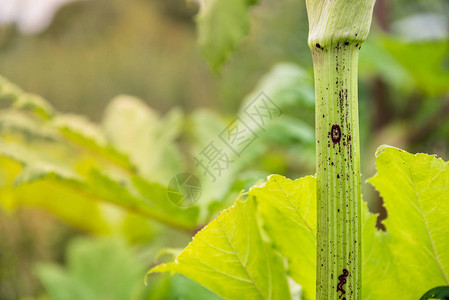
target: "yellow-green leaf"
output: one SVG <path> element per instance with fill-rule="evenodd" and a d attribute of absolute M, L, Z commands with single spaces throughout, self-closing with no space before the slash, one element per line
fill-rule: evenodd
<path fill-rule="evenodd" d="M 258 206 L 261 212 L 265 229 L 276 247 L 288 261 L 288 265 L 289 275 L 303 287 L 303 299 L 315 299 L 316 238 L 316 181 L 314 177 L 310 176 L 298 179 L 293 181 L 282 176 L 276 175 L 271 175 L 265 186 L 252 188 L 249 193 L 257 198 Z"/>
<path fill-rule="evenodd" d="M 172 263 L 160 265 L 152 269 L 149 273 L 160 272 L 175 272 L 183 274 L 208 288 L 226 299 L 291 299 L 282 260 L 262 237 L 260 232 L 255 210 L 256 205 L 254 196 L 244 200 L 237 200 L 236 204 L 223 212 L 196 235 L 193 240 Z"/>
<path fill-rule="evenodd" d="M 421 154 L 412 155 L 402 150 L 386 146 L 379 147 L 376 161 L 378 174 L 369 180 L 383 197 L 388 216 L 385 222 L 388 234 L 377 236 L 375 255 L 370 256 L 374 261 L 365 265 L 372 276 L 372 280 L 364 280 L 365 299 L 417 299 L 427 291 L 436 286 L 449 284 L 449 163 L 431 155 Z"/>

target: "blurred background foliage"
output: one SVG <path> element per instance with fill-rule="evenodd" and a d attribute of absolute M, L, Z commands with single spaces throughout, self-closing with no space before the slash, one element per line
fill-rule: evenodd
<path fill-rule="evenodd" d="M 24 34 L 16 24 L 2 25 L 0 32 L 0 68 L 2 77 L 0 84 L 0 299 L 214 299 L 211 293 L 182 276 L 150 276 L 146 288 L 142 283 L 147 270 L 188 243 L 195 232 L 222 209 L 232 204 L 237 194 L 275 172 L 294 178 L 314 173 L 314 112 L 313 75 L 307 40 L 307 17 L 303 0 L 264 0 L 250 9 L 250 34 L 241 41 L 219 72 L 212 71 L 198 49 L 195 21 L 198 5 L 184 0 L 81 0 L 67 3 L 57 11 L 48 27 L 34 34 Z M 389 144 L 414 152 L 427 152 L 449 159 L 449 4 L 446 0 L 377 0 L 372 31 L 360 54 L 360 114 L 363 181 L 375 173 L 374 150 L 381 144 Z M 258 137 L 240 157 L 234 157 L 230 170 L 213 182 L 195 166 L 194 158 L 228 126 L 261 91 L 267 94 L 284 113 L 262 129 L 254 129 Z M 166 187 L 171 178 L 181 172 L 193 172 L 199 177 L 203 187 L 201 197 L 195 206 L 185 209 L 174 206 L 167 198 Z M 364 198 L 373 210 L 385 217 L 378 194 L 364 184 Z"/>

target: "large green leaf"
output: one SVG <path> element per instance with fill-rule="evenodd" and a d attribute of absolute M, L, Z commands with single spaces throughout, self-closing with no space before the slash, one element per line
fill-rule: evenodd
<path fill-rule="evenodd" d="M 315 299 L 316 237 L 316 181 L 314 177 L 306 177 L 293 181 L 278 175 L 272 175 L 264 187 L 260 187 L 252 188 L 249 192 L 250 195 L 254 195 L 257 199 L 264 223 L 264 228 L 273 241 L 277 249 L 287 258 L 289 275 L 303 287 L 303 299 Z"/>
<path fill-rule="evenodd" d="M 365 241 L 371 242 L 372 251 L 365 265 L 371 280 L 364 280 L 365 298 L 370 299 L 417 299 L 428 290 L 438 285 L 448 285 L 449 265 L 449 164 L 433 156 L 424 154 L 410 154 L 400 149 L 384 146 L 379 148 L 376 161 L 378 174 L 368 181 L 373 184 L 383 197 L 388 214 L 385 224 L 388 234 L 380 234 L 374 237 L 365 235 Z"/>
<path fill-rule="evenodd" d="M 272 174 L 264 186 L 255 186 L 248 191 L 248 201 L 256 201 L 258 212 L 252 207 L 241 213 L 234 212 L 246 203 L 238 200 L 234 207 L 224 213 L 227 221 L 232 222 L 232 238 L 239 242 L 235 244 L 235 250 L 242 246 L 246 252 L 247 246 L 248 226 L 241 223 L 253 218 L 258 218 L 261 229 L 270 239 L 275 249 L 285 258 L 284 262 L 287 272 L 277 274 L 285 280 L 290 277 L 302 287 L 302 299 L 315 299 L 316 245 L 316 179 L 311 176 L 298 179 L 293 181 L 282 176 Z M 230 251 L 216 242 L 218 226 L 222 224 L 223 215 L 211 223 L 196 236 L 193 241 L 177 258 L 174 263 L 159 266 L 151 270 L 151 272 L 161 272 L 165 271 L 178 272 L 187 276 L 204 285 L 227 299 L 240 299 L 230 291 L 223 291 L 223 286 L 228 286 L 236 283 L 222 276 L 237 276 L 234 269 L 227 259 L 217 261 L 216 257 L 225 255 L 216 250 Z M 365 204 L 364 209 L 365 220 L 365 229 L 368 234 L 374 236 L 376 230 L 375 225 L 376 216 L 369 213 Z M 254 265 L 259 264 L 259 268 L 265 267 L 266 259 L 257 252 L 257 247 L 253 247 L 249 254 L 254 256 Z M 209 264 L 214 270 L 206 270 L 199 266 L 198 259 Z M 287 299 L 284 294 L 279 296 L 275 294 L 273 299 Z M 264 247 L 264 243 L 259 239 L 259 249 Z M 252 272 L 267 272 L 263 270 L 257 269 Z M 369 239 L 372 244 L 374 239 Z M 248 294 L 251 300 L 252 294 Z"/>
<path fill-rule="evenodd" d="M 250 6 L 257 2 L 257 0 L 206 0 L 201 2 L 201 7 L 197 17 L 198 33 L 198 42 L 202 52 L 212 69 L 217 70 L 223 65 L 240 41 L 249 31 L 249 21 L 248 10 Z"/>
<path fill-rule="evenodd" d="M 449 267 L 449 195 L 449 164 L 431 155 L 421 154 L 414 155 L 392 147 L 381 147 L 377 155 L 378 174 L 369 181 L 382 193 L 388 213 L 388 218 L 385 222 L 387 232 L 378 231 L 375 226 L 377 216 L 368 212 L 367 206 L 363 204 L 363 299 L 416 299 L 432 287 L 446 285 Z M 175 262 L 155 267 L 150 272 L 178 272 L 191 278 L 226 298 L 237 299 L 242 295 L 258 298 L 254 289 L 246 290 L 241 288 L 249 285 L 241 267 L 232 255 L 239 257 L 248 253 L 252 259 L 250 275 L 253 280 L 259 275 L 266 273 L 267 259 L 259 253 L 267 247 L 262 238 L 249 240 L 248 236 L 257 234 L 257 225 L 285 260 L 287 273 L 277 272 L 285 281 L 287 274 L 303 287 L 303 299 L 314 299 L 315 282 L 316 230 L 316 183 L 314 177 L 307 177 L 292 181 L 277 175 L 272 175 L 264 186 L 250 188 L 247 201 L 237 200 L 235 206 L 226 211 L 197 234 L 189 246 L 176 258 Z M 277 294 L 273 299 L 286 299 Z"/>
<path fill-rule="evenodd" d="M 390 299 L 389 294 L 393 289 L 398 289 L 397 284 L 396 273 L 390 272 L 392 271 L 384 267 L 389 265 L 392 258 L 387 245 L 389 241 L 390 237 L 389 233 L 381 231 L 376 229 L 377 215 L 369 213 L 367 205 L 366 204 L 362 206 L 362 277 L 362 299 Z"/>
<path fill-rule="evenodd" d="M 255 210 L 255 197 L 250 197 L 245 200 L 238 200 L 234 206 L 221 213 L 219 217 L 209 224 L 197 234 L 187 248 L 171 263 L 160 265 L 154 268 L 149 272 L 175 272 L 180 273 L 196 281 L 227 299 L 278 299 L 289 299 L 289 290 L 284 271 L 284 267 L 281 259 L 263 238 L 260 232 Z"/>

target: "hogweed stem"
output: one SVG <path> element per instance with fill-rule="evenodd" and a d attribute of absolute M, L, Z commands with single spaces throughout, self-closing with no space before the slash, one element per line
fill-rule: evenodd
<path fill-rule="evenodd" d="M 316 107 L 317 199 L 318 216 L 317 241 L 317 300 L 332 299 L 338 300 L 361 299 L 361 211 L 359 132 L 357 83 L 358 54 L 362 43 L 367 37 L 371 23 L 374 0 L 306 0 L 309 20 L 309 45 L 313 58 L 315 82 Z"/>

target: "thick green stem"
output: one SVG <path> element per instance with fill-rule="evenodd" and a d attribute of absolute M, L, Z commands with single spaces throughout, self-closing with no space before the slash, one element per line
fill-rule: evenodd
<path fill-rule="evenodd" d="M 314 63 L 316 99 L 316 131 L 318 195 L 318 212 L 317 299 L 361 299 L 361 250 L 360 205 L 361 201 L 360 184 L 359 126 L 358 117 L 357 92 L 357 65 L 359 46 L 357 42 L 342 42 L 327 48 L 316 45 L 312 51 Z"/>
<path fill-rule="evenodd" d="M 367 37 L 371 22 L 374 0 L 306 0 L 309 20 L 309 45 L 312 52 L 314 65 L 316 100 L 316 136 L 317 158 L 317 209 L 318 213 L 317 236 L 317 300 L 329 299 L 336 300 L 361 299 L 361 211 L 359 132 L 357 89 L 357 74 L 358 54 L 362 43 Z"/>

